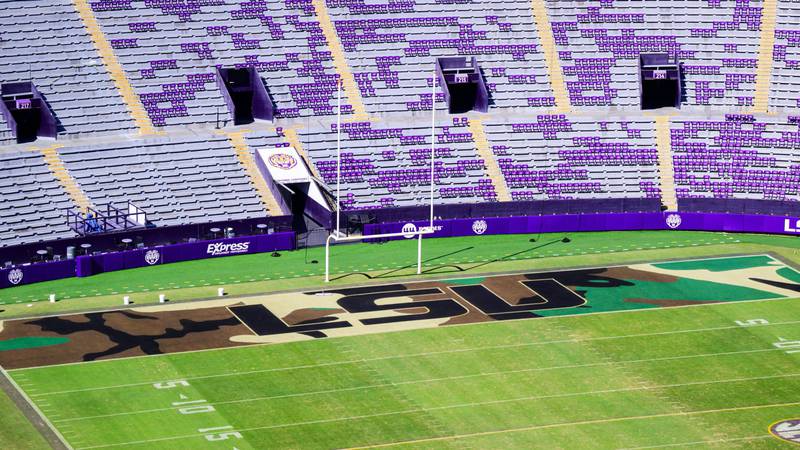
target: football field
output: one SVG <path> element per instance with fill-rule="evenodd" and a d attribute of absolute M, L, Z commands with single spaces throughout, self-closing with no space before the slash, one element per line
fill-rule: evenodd
<path fill-rule="evenodd" d="M 12 370 L 7 372 L 70 445 L 77 449 L 104 448 L 198 449 L 399 447 L 410 448 L 797 448 L 769 434 L 768 429 L 774 422 L 800 417 L 800 300 L 777 297 L 769 300 L 731 299 L 726 302 L 682 307 L 633 309 L 593 314 L 559 315 L 531 320 L 496 321 L 265 345 L 258 345 Z M 717 272 L 742 269 L 741 265 L 716 263 L 687 262 L 674 270 Z"/>

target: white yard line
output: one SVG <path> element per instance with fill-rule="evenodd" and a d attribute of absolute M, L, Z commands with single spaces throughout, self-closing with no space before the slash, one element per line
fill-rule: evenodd
<path fill-rule="evenodd" d="M 430 356 L 478 351 L 528 347 L 553 344 L 574 343 L 658 336 L 728 330 L 750 330 L 757 327 L 743 327 L 738 325 L 731 326 L 703 328 L 662 332 L 596 337 L 580 339 L 563 339 L 559 340 L 475 347 L 416 353 L 403 355 L 393 355 L 381 357 L 360 359 L 274 368 L 237 372 L 230 372 L 203 376 L 187 377 L 178 377 L 173 379 L 190 380 L 205 379 L 273 372 L 351 364 L 359 364 L 367 362 Z M 94 391 L 148 385 L 166 380 L 162 378 L 150 381 L 80 389 L 57 391 L 32 394 L 32 397 L 38 397 L 61 394 Z M 784 325 L 799 324 L 800 320 L 795 321 L 777 322 L 757 326 L 758 328 Z"/>
<path fill-rule="evenodd" d="M 768 404 L 739 407 L 692 411 L 654 414 L 648 415 L 589 420 L 576 422 L 566 422 L 517 428 L 438 437 L 387 443 L 369 446 L 361 446 L 357 448 L 375 448 L 406 444 L 415 444 L 466 438 L 545 429 L 627 421 L 680 416 L 690 416 L 726 412 L 771 408 L 800 405 L 800 401 L 787 403 Z M 243 428 L 234 431 L 242 432 L 275 429 L 299 426 L 348 421 L 403 414 L 408 414 L 443 409 L 451 407 L 439 407 L 437 408 L 418 408 L 392 412 L 300 422 L 288 424 Z M 196 434 L 188 434 L 168 437 L 81 447 L 75 450 L 83 450 L 160 442 L 201 437 Z M 475 402 L 472 406 L 479 406 L 482 404 Z M 463 403 L 462 407 L 468 405 Z"/>
<path fill-rule="evenodd" d="M 612 389 L 576 392 L 538 396 L 528 396 L 480 402 L 475 402 L 426 408 L 419 408 L 420 412 L 434 411 L 452 409 L 528 401 L 613 393 L 643 391 L 681 387 L 764 380 L 800 377 L 800 373 L 776 375 L 690 382 L 651 386 L 644 386 Z M 319 395 L 374 388 L 391 387 L 416 383 L 444 381 L 460 377 L 453 377 L 407 382 L 377 384 L 360 387 L 336 389 L 306 393 L 259 397 L 244 399 L 206 403 L 214 406 L 252 402 L 295 397 L 305 395 Z M 176 410 L 181 407 L 169 407 L 109 414 L 80 417 L 52 421 L 58 423 L 97 419 Z M 293 426 L 291 423 L 285 426 Z M 387 413 L 379 413 L 383 415 Z"/>
<path fill-rule="evenodd" d="M 587 425 L 626 421 L 631 420 L 640 420 L 657 418 L 681 416 L 691 416 L 724 412 L 728 412 L 800 405 L 800 402 L 770 404 L 728 408 L 682 412 L 669 413 L 650 415 L 591 420 L 576 422 L 571 422 L 525 427 L 503 430 L 491 431 L 447 436 L 423 439 L 404 441 L 368 446 L 363 446 L 358 448 L 376 448 L 402 445 L 423 443 L 494 435 L 508 433 L 531 431 L 542 429 L 548 429 L 564 427 L 574 427 L 582 425 Z"/>

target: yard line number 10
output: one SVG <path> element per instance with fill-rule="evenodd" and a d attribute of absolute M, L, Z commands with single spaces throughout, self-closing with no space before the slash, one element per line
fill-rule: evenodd
<path fill-rule="evenodd" d="M 204 399 L 198 400 L 188 400 L 186 395 L 181 394 L 179 398 L 183 401 L 172 402 L 172 407 L 178 407 L 178 413 L 186 415 L 191 414 L 206 413 L 215 411 L 214 405 L 202 404 L 208 401 Z M 218 427 L 204 428 L 199 428 L 198 432 L 202 434 L 207 441 L 221 441 L 233 438 L 238 439 L 242 438 L 241 432 L 225 430 L 232 430 L 233 426 L 227 425 Z M 152 385 L 156 389 L 171 389 L 179 387 L 186 387 L 191 386 L 187 380 L 176 380 L 174 381 L 159 382 Z"/>

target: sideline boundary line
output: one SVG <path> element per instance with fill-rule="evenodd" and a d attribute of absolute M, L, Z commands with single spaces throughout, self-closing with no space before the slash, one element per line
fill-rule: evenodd
<path fill-rule="evenodd" d="M 30 398 L 25 392 L 9 375 L 5 369 L 0 366 L 0 389 L 6 393 L 23 415 L 42 436 L 47 443 L 57 450 L 69 449 L 71 448 L 64 437 Z"/>
<path fill-rule="evenodd" d="M 739 325 L 652 333 L 643 333 L 628 335 L 604 336 L 580 339 L 562 339 L 558 340 L 475 347 L 400 355 L 391 355 L 373 358 L 365 358 L 316 364 L 311 364 L 254 370 L 241 372 L 232 372 L 193 377 L 172 378 L 166 381 L 185 380 L 193 380 L 215 378 L 273 372 L 315 368 L 366 362 L 429 356 L 445 354 L 463 353 L 477 351 L 539 346 L 544 345 L 566 343 L 574 343 L 655 336 L 726 330 L 741 330 L 782 325 L 799 324 L 800 320 L 795 321 L 777 322 L 751 327 L 743 327 Z M 32 396 L 38 397 L 61 394 L 94 391 L 146 385 L 165 381 L 163 378 L 155 381 L 142 382 L 82 389 L 58 391 L 32 394 Z M 781 349 L 763 349 L 773 351 Z M 30 369 L 16 369 L 21 371 Z"/>

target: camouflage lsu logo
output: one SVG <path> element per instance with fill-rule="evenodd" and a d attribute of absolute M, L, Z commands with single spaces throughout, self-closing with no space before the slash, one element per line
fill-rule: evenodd
<path fill-rule="evenodd" d="M 477 235 L 481 235 L 487 231 L 488 227 L 487 222 L 484 220 L 475 220 L 472 225 L 472 231 Z"/>
<path fill-rule="evenodd" d="M 675 229 L 679 227 L 681 225 L 682 221 L 681 216 L 678 214 L 669 214 L 666 219 L 666 223 L 669 228 L 671 229 Z"/>
<path fill-rule="evenodd" d="M 22 280 L 24 275 L 22 271 L 22 270 L 17 268 L 12 270 L 8 273 L 8 280 L 11 284 L 15 285 L 19 284 Z"/>
<path fill-rule="evenodd" d="M 769 427 L 770 434 L 782 440 L 798 444 L 800 444 L 800 419 L 787 419 L 775 423 Z"/>
<path fill-rule="evenodd" d="M 157 263 L 160 259 L 160 254 L 158 250 L 150 250 L 145 253 L 145 258 L 144 256 L 145 262 L 149 265 L 153 265 Z"/>
<path fill-rule="evenodd" d="M 268 158 L 269 163 L 274 167 L 279 168 L 284 170 L 288 170 L 294 167 L 297 163 L 296 159 L 292 156 L 288 154 L 282 153 L 275 153 Z"/>

